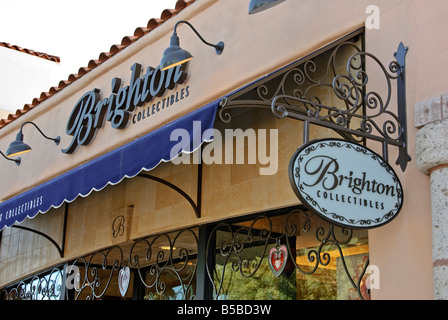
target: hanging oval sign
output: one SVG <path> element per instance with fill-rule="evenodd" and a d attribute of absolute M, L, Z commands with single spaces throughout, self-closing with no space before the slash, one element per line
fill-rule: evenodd
<path fill-rule="evenodd" d="M 401 209 L 403 201 L 403 190 L 400 182 L 394 170 L 376 153 L 360 145 L 348 141 L 336 139 L 313 140 L 298 149 L 291 159 L 289 167 L 289 176 L 291 184 L 297 196 L 308 208 L 327 220 L 338 225 L 354 229 L 367 229 L 379 227 L 391 221 L 397 216 Z"/>

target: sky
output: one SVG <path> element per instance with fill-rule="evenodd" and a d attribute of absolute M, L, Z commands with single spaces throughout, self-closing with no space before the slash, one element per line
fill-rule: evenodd
<path fill-rule="evenodd" d="M 113 44 L 120 44 L 123 36 L 132 36 L 136 28 L 146 26 L 148 21 L 152 18 L 160 18 L 163 9 L 174 9 L 177 0 L 77 0 L 73 1 L 61 0 L 0 0 L 0 42 L 5 42 L 25 48 L 57 56 L 61 58 L 60 68 L 61 80 L 66 79 L 71 73 L 78 73 L 78 69 L 87 65 L 90 60 L 97 59 L 101 52 L 108 52 Z"/>

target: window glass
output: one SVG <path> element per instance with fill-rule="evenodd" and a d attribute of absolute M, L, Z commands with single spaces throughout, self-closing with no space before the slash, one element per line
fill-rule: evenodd
<path fill-rule="evenodd" d="M 266 299 L 285 300 L 313 300 L 320 299 L 337 300 L 360 299 L 359 290 L 363 299 L 370 299 L 365 283 L 367 275 L 362 272 L 368 265 L 368 242 L 367 231 L 359 230 L 349 230 L 334 226 L 307 212 L 299 210 L 290 214 L 273 217 L 259 217 L 254 220 L 233 224 L 220 224 L 216 229 L 216 263 L 213 273 L 213 278 L 215 299 L 248 300 Z"/>

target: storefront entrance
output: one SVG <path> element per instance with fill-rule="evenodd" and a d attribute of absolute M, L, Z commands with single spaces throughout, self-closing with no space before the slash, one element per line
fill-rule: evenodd
<path fill-rule="evenodd" d="M 203 299 L 226 300 L 307 300 L 326 299 L 330 300 L 371 299 L 366 284 L 368 265 L 368 231 L 344 229 L 330 224 L 300 207 L 261 213 L 256 215 L 139 239 L 131 243 L 117 245 L 85 256 L 4 289 L 1 293 L 1 299 L 45 300 L 50 299 L 82 300 L 89 299 L 182 300 Z"/>

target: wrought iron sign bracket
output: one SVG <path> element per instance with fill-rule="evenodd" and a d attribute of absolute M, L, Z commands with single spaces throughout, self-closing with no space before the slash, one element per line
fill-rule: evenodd
<path fill-rule="evenodd" d="M 349 141 L 360 143 L 371 140 L 382 143 L 383 157 L 388 162 L 388 146 L 399 147 L 399 154 L 396 163 L 404 172 L 411 158 L 408 153 L 407 134 L 405 60 L 408 49 L 401 42 L 395 55 L 396 60 L 391 62 L 387 69 L 376 56 L 360 49 L 354 40 L 341 42 L 333 47 L 292 64 L 244 89 L 238 94 L 222 100 L 220 104 L 219 116 L 223 122 L 228 123 L 231 119 L 229 110 L 235 108 L 270 108 L 275 117 L 282 119 L 287 117 L 304 121 L 304 144 L 309 140 L 309 124 L 319 125 L 333 130 Z M 397 105 L 396 111 L 392 109 L 392 92 L 396 89 Z"/>

